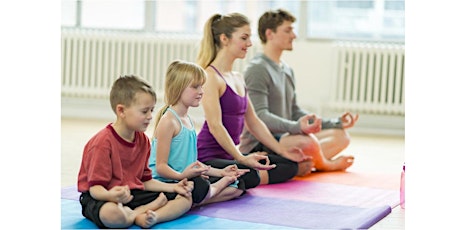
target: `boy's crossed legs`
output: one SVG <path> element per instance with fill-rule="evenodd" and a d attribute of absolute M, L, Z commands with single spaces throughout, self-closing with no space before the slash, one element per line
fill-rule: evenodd
<path fill-rule="evenodd" d="M 156 199 L 144 205 L 141 205 L 133 209 L 120 203 L 106 202 L 101 208 L 99 213 L 101 221 L 106 227 L 113 228 L 125 228 L 130 226 L 134 223 L 143 228 L 149 228 L 158 223 L 170 220 L 177 218 L 186 212 L 191 207 L 191 198 L 188 198 L 178 195 L 173 199 L 168 201 L 168 197 L 164 193 L 160 193 Z M 170 200 L 173 197 L 169 197 Z"/>

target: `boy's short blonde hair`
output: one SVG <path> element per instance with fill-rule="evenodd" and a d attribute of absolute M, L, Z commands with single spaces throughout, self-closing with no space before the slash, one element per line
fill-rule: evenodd
<path fill-rule="evenodd" d="M 151 95 L 156 102 L 157 99 L 156 94 L 150 85 L 145 81 L 138 76 L 130 75 L 126 75 L 124 76 L 120 76 L 113 84 L 110 93 L 110 102 L 112 110 L 116 113 L 116 105 L 121 104 L 129 107 L 136 99 L 136 93 L 143 92 L 147 93 Z"/>

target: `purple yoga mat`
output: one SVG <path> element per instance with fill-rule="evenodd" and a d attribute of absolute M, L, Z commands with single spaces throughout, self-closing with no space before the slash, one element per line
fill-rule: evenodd
<path fill-rule="evenodd" d="M 72 186 L 68 186 L 68 187 L 61 188 L 61 197 L 62 199 L 77 200 L 77 201 L 79 200 L 80 192 L 78 192 L 76 184 Z"/>
<path fill-rule="evenodd" d="M 327 204 L 364 207 L 374 207 L 388 205 L 395 208 L 399 203 L 399 191 L 397 190 L 380 189 L 338 184 L 317 182 L 292 180 L 284 183 L 268 185 L 263 185 L 259 186 L 255 189 L 249 190 L 252 195 L 257 196 L 280 198 Z"/>
<path fill-rule="evenodd" d="M 225 202 L 215 203 L 193 209 L 188 213 L 192 214 L 201 215 L 210 217 L 251 222 L 277 225 L 300 228 L 317 229 L 367 229 L 392 212 L 390 206 L 382 206 L 370 208 L 364 208 L 349 206 L 335 205 L 319 203 L 307 202 L 306 201 L 254 196 L 248 195 L 241 198 Z"/>

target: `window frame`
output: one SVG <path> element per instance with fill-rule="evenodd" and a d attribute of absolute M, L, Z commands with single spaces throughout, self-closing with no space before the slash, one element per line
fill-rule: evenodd
<path fill-rule="evenodd" d="M 156 13 L 158 9 L 157 1 L 144 0 L 144 28 L 137 29 L 105 28 L 98 28 L 82 27 L 82 8 L 83 0 L 75 0 L 76 3 L 75 12 L 76 17 L 74 26 L 67 26 L 61 24 L 61 28 L 75 28 L 85 30 L 94 30 L 111 31 L 135 33 L 147 33 L 157 35 L 185 35 L 198 36 L 202 33 L 199 28 L 196 32 L 190 31 L 157 31 L 156 26 L 158 22 L 156 17 Z M 403 33 L 401 39 L 385 38 L 381 32 L 378 32 L 379 36 L 375 38 L 365 38 L 353 37 L 339 36 L 336 34 L 330 36 L 312 35 L 309 31 L 309 9 L 311 1 L 298 0 L 298 9 L 293 12 L 292 9 L 285 8 L 295 15 L 297 19 L 296 23 L 294 24 L 298 39 L 307 40 L 323 40 L 327 41 L 340 40 L 359 41 L 382 42 L 390 42 L 405 43 L 405 33 Z M 252 8 L 253 12 L 243 12 L 247 15 L 254 16 L 250 18 L 253 28 L 253 32 L 257 37 L 257 31 L 255 25 L 257 25 L 256 17 L 252 14 L 257 13 L 259 14 L 265 10 L 258 9 L 256 4 L 256 8 Z M 282 3 L 275 0 L 270 1 L 264 1 L 275 9 Z M 237 0 L 238 2 L 246 5 L 246 7 L 254 7 L 252 1 L 241 1 Z M 385 20 L 385 15 L 395 13 L 391 10 L 388 10 L 383 13 L 381 20 Z M 385 4 L 388 0 L 374 0 L 374 4 Z M 197 7 L 194 11 L 200 13 L 200 4 L 196 2 L 195 7 Z M 405 22 L 405 14 L 403 14 L 403 19 Z M 405 0 L 401 0 L 405 3 Z M 384 8 L 386 6 L 380 6 Z"/>

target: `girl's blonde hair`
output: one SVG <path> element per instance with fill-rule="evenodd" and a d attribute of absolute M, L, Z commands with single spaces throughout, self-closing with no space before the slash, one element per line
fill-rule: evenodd
<path fill-rule="evenodd" d="M 206 73 L 203 68 L 193 62 L 189 62 L 180 60 L 174 60 L 168 67 L 165 79 L 164 96 L 165 105 L 159 110 L 156 116 L 155 123 L 155 130 L 162 116 L 166 111 L 169 106 L 172 106 L 178 103 L 184 90 L 191 84 L 194 85 L 203 85 L 206 80 Z"/>
<path fill-rule="evenodd" d="M 203 38 L 202 38 L 197 60 L 198 65 L 206 69 L 209 65 L 215 58 L 217 54 L 221 47 L 220 39 L 220 35 L 223 34 L 228 38 L 232 38 L 232 34 L 236 29 L 250 24 L 249 19 L 245 16 L 239 13 L 232 13 L 227 15 L 215 14 L 209 18 L 205 24 L 203 31 Z"/>

